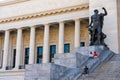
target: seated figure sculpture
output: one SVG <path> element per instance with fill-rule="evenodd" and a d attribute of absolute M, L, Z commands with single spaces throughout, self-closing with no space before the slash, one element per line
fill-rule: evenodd
<path fill-rule="evenodd" d="M 90 41 L 90 46 L 93 45 L 105 45 L 106 46 L 105 42 L 104 44 L 104 38 L 105 40 L 106 36 L 102 31 L 104 19 L 104 16 L 108 15 L 107 14 L 107 12 L 105 8 L 104 7 L 102 8 L 104 11 L 104 13 L 100 13 L 99 15 L 99 11 L 96 9 L 95 8 L 94 13 L 91 17 L 91 21 L 89 27 L 89 29 L 88 29 L 90 33 L 91 38 Z"/>

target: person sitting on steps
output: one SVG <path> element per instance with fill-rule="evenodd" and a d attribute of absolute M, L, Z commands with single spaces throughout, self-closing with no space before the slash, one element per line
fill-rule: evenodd
<path fill-rule="evenodd" d="M 84 68 L 83 74 L 88 74 L 89 73 L 89 69 L 86 65 Z"/>
<path fill-rule="evenodd" d="M 93 53 L 91 51 L 89 54 L 89 59 L 93 59 L 94 57 Z"/>
<path fill-rule="evenodd" d="M 94 57 L 97 58 L 99 56 L 97 52 L 94 52 Z"/>

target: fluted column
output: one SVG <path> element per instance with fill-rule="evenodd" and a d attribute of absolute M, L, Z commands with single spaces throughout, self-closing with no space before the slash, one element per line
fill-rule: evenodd
<path fill-rule="evenodd" d="M 22 29 L 20 27 L 17 31 L 17 36 L 16 49 L 16 53 L 15 66 L 16 69 L 19 69 L 21 59 L 22 51 Z"/>
<path fill-rule="evenodd" d="M 64 22 L 60 22 L 59 25 L 59 36 L 58 49 L 58 53 L 64 53 Z"/>
<path fill-rule="evenodd" d="M 34 64 L 35 62 L 35 27 L 31 27 L 30 38 L 30 53 L 29 60 L 29 64 Z"/>
<path fill-rule="evenodd" d="M 5 33 L 4 46 L 3 61 L 3 64 L 2 69 L 4 69 L 5 70 L 7 66 L 8 58 L 9 48 L 9 44 L 10 32 L 9 30 L 6 30 Z"/>
<path fill-rule="evenodd" d="M 44 39 L 43 52 L 43 63 L 49 63 L 50 58 L 49 45 L 49 25 L 47 23 L 44 27 Z"/>
<path fill-rule="evenodd" d="M 80 21 L 81 20 L 77 19 L 75 21 L 75 35 L 74 44 L 75 49 L 76 48 L 80 47 Z"/>

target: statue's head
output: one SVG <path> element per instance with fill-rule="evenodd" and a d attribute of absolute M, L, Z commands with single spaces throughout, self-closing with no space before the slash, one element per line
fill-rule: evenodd
<path fill-rule="evenodd" d="M 96 9 L 94 11 L 95 14 L 98 14 L 99 11 Z"/>

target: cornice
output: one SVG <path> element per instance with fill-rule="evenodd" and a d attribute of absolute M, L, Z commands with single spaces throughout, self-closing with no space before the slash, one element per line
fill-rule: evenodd
<path fill-rule="evenodd" d="M 10 5 L 19 3 L 27 1 L 31 1 L 29 0 L 12 0 L 14 1 L 2 2 L 0 3 L 0 7 Z"/>
<path fill-rule="evenodd" d="M 86 9 L 90 8 L 89 7 L 89 5 L 87 4 L 82 4 L 84 5 L 80 5 L 69 7 L 58 9 L 51 10 L 42 12 L 35 13 L 29 14 L 18 16 L 6 18 L 0 19 L 0 24 L 5 23 L 12 22 L 25 20 L 30 19 L 38 18 L 48 16 L 60 14 L 71 12 L 78 11 Z"/>

